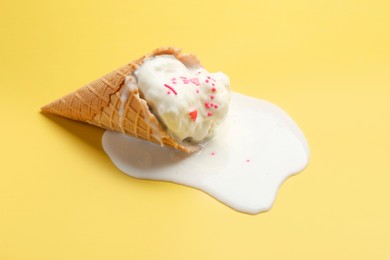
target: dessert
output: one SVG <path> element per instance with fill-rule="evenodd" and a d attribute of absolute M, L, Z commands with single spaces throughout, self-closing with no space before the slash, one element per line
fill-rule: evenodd
<path fill-rule="evenodd" d="M 177 48 L 170 47 L 166 48 L 160 48 L 88 84 L 80 89 L 61 98 L 43 107 L 42 111 L 93 124 L 103 128 L 116 131 L 189 153 L 199 150 L 199 144 L 211 138 L 217 126 L 226 116 L 230 99 L 229 80 L 227 76 L 221 72 L 215 73 L 209 73 L 201 66 L 199 61 L 194 55 L 181 53 Z"/>
<path fill-rule="evenodd" d="M 280 185 L 290 176 L 304 169 L 309 161 L 309 148 L 303 133 L 289 115 L 272 103 L 236 93 L 230 93 L 228 76 L 220 72 L 210 73 L 201 66 L 198 59 L 192 55 L 183 55 L 177 48 L 160 48 L 118 69 L 74 92 L 43 107 L 42 111 L 93 124 L 107 129 L 102 138 L 103 149 L 118 168 L 130 176 L 138 178 L 165 181 L 181 184 L 204 191 L 235 210 L 251 214 L 255 214 L 271 209 Z M 141 139 L 150 141 L 173 149 L 162 148 L 143 141 Z M 199 149 L 206 141 L 208 144 Z"/>

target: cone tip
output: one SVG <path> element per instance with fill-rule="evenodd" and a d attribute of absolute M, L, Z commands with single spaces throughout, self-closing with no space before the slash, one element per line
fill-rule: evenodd
<path fill-rule="evenodd" d="M 40 106 L 40 111 L 43 112 L 47 113 L 50 112 L 50 106 L 49 105 L 51 104 L 46 104 L 48 105 L 45 105 L 41 107 Z"/>

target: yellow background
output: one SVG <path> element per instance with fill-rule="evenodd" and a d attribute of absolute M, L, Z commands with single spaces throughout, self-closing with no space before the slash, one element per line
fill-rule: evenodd
<path fill-rule="evenodd" d="M 134 1 L 57 1 L 49 0 L 27 1 L 0 0 L 0 109 L 1 113 L 0 218 L 0 260 L 33 259 L 345 259 L 390 259 L 390 119 L 390 2 L 386 0 L 355 0 L 205 1 L 150 0 Z M 171 44 L 197 54 L 210 71 L 222 70 L 230 76 L 233 90 L 274 102 L 286 110 L 299 124 L 307 136 L 311 149 L 311 159 L 308 169 L 284 183 L 270 212 L 252 216 L 236 212 L 197 190 L 167 183 L 137 180 L 122 174 L 111 162 L 101 148 L 102 130 L 72 121 L 41 115 L 38 110 L 41 106 L 157 47 Z"/>

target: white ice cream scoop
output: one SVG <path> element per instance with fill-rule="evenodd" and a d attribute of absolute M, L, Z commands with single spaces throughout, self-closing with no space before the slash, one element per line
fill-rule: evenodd
<path fill-rule="evenodd" d="M 216 127 L 225 117 L 227 113 L 231 95 L 229 87 L 230 83 L 228 77 L 221 72 L 214 73 L 210 73 L 199 65 L 192 65 L 184 64 L 173 55 L 159 55 L 148 58 L 135 72 L 134 75 L 137 81 L 137 85 L 153 113 L 158 116 L 161 121 L 167 128 L 170 133 L 179 141 L 190 141 L 194 143 L 200 143 L 210 138 L 213 134 Z"/>

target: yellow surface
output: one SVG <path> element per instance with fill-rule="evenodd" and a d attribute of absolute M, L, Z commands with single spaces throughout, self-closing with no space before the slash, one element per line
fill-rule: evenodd
<path fill-rule="evenodd" d="M 389 164 L 390 146 L 390 2 L 386 0 L 357 0 L 205 1 L 120 1 L 53 1 L 49 0 L 27 1 L 0 0 L 0 109 L 1 113 L 0 224 L 0 260 L 33 259 L 332 259 L 390 259 L 390 168 Z M 209 70 L 222 70 L 230 76 L 233 90 L 274 102 L 291 114 L 306 134 L 312 151 L 309 167 L 302 173 L 288 180 L 282 187 L 272 211 L 253 216 L 236 212 L 197 190 L 167 183 L 137 180 L 126 176 L 116 169 L 101 148 L 102 130 L 67 120 L 42 116 L 38 108 L 160 45 L 175 45 L 197 54 Z"/>

